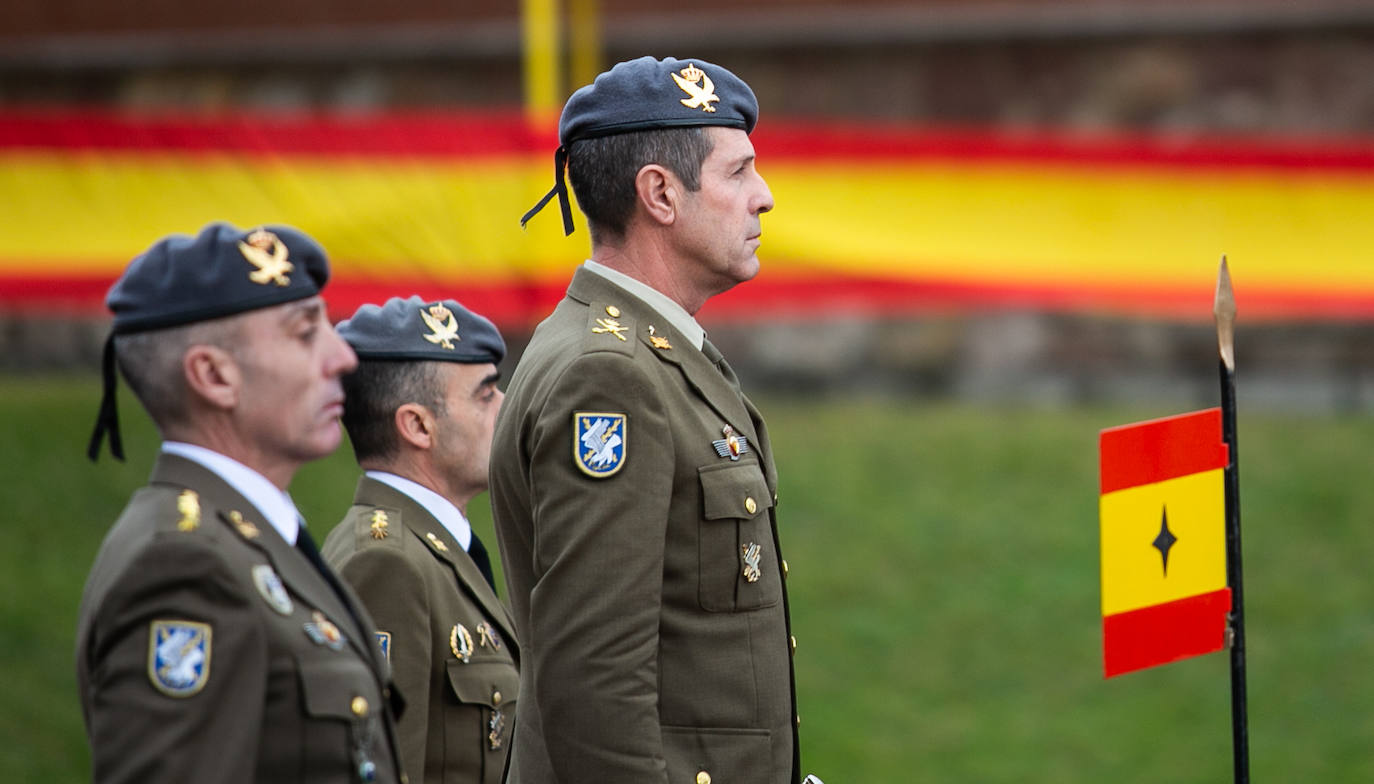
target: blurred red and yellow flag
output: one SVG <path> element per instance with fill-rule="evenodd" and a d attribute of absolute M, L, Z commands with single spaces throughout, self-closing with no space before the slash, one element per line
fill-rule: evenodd
<path fill-rule="evenodd" d="M 1106 429 L 1100 433 L 1100 521 L 1104 672 L 1108 677 L 1223 649 L 1232 597 L 1226 577 L 1224 470 L 1230 461 L 1222 433 L 1220 408 L 1212 409 Z"/>

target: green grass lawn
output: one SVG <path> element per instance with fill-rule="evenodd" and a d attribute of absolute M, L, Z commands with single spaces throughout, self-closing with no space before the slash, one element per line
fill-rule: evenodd
<path fill-rule="evenodd" d="M 1227 656 L 1216 654 L 1106 681 L 1101 677 L 1095 436 L 1100 428 L 1178 411 L 985 409 L 943 403 L 834 399 L 824 402 L 764 400 L 782 477 L 779 510 L 794 619 L 805 766 L 830 782 L 1042 782 L 1062 784 L 1226 782 L 1232 776 Z M 1251 756 L 1255 782 L 1374 781 L 1374 622 L 1374 583 L 1367 566 L 1374 551 L 1374 484 L 1363 478 L 1374 433 L 1374 418 L 1260 415 L 1241 412 L 1240 423 L 1248 628 Z M 87 463 L 83 453 L 99 397 L 94 380 L 0 379 L 7 541 L 0 560 L 0 770 L 16 781 L 73 782 L 89 780 L 88 761 L 73 675 L 74 622 L 84 577 L 101 539 L 131 491 L 144 481 L 156 447 L 155 434 L 125 389 L 121 393 L 129 463 Z M 299 474 L 292 492 L 319 539 L 347 508 L 357 473 L 347 447 Z M 485 497 L 470 509 L 479 533 L 491 535 Z"/>

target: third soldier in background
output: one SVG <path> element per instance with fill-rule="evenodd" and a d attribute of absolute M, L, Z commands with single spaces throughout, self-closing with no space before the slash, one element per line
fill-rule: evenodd
<path fill-rule="evenodd" d="M 508 750 L 518 687 L 518 652 L 513 623 L 496 595 L 488 554 L 466 519 L 467 503 L 488 486 L 488 458 L 495 418 L 503 400 L 497 368 L 506 346 L 492 323 L 451 300 L 429 302 L 394 297 L 383 306 L 366 305 L 337 329 L 358 355 L 359 369 L 344 378 L 346 398 L 343 420 L 364 476 L 360 479 L 350 511 L 325 541 L 323 556 L 360 595 L 376 623 L 376 639 L 390 658 L 394 678 L 408 706 L 398 726 L 403 767 L 411 782 L 495 784 L 501 780 Z"/>

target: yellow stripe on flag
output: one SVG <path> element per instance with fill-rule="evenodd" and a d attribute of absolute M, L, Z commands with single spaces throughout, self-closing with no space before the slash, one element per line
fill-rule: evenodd
<path fill-rule="evenodd" d="M 1216 469 L 1100 495 L 1100 515 L 1102 562 L 1102 613 L 1106 616 L 1215 591 L 1226 587 L 1226 566 L 1223 469 Z M 1167 552 L 1167 572 L 1158 540 Z M 1160 538 L 1166 518 L 1168 535 Z"/>

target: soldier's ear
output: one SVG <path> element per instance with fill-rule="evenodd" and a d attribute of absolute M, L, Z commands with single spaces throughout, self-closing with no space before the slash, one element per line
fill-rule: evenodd
<path fill-rule="evenodd" d="M 192 395 L 201 399 L 214 408 L 229 410 L 237 406 L 240 399 L 242 384 L 242 370 L 229 352 L 219 347 L 206 344 L 195 344 L 188 348 L 183 356 L 182 367 L 184 379 Z"/>
<path fill-rule="evenodd" d="M 635 178 L 635 189 L 639 206 L 653 222 L 665 226 L 672 225 L 676 218 L 680 197 L 683 189 L 677 177 L 669 170 L 659 164 L 647 164 L 638 171 Z"/>
<path fill-rule="evenodd" d="M 427 407 L 414 403 L 407 403 L 398 407 L 392 419 L 399 437 L 405 442 L 419 449 L 428 450 L 434 446 L 436 424 L 433 414 Z"/>

